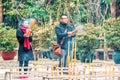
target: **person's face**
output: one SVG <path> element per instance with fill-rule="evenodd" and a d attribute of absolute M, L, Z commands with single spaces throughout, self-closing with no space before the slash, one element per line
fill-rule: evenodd
<path fill-rule="evenodd" d="M 29 27 L 28 21 L 24 21 L 23 25 L 26 27 Z"/>
<path fill-rule="evenodd" d="M 62 16 L 60 20 L 61 22 L 67 24 L 68 22 L 68 17 L 66 16 Z"/>

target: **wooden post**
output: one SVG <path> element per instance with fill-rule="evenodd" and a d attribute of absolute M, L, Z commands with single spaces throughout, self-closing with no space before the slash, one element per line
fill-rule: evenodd
<path fill-rule="evenodd" d="M 107 52 L 106 41 L 106 37 L 105 39 L 106 35 L 104 31 L 104 60 L 107 60 L 108 56 L 107 58 Z"/>

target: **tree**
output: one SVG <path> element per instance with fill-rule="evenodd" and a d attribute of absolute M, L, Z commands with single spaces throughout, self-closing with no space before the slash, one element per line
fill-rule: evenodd
<path fill-rule="evenodd" d="M 0 23 L 2 23 L 2 0 L 0 0 Z"/>
<path fill-rule="evenodd" d="M 111 15 L 112 17 L 116 17 L 116 7 L 115 0 L 111 0 L 110 3 L 111 11 Z"/>
<path fill-rule="evenodd" d="M 120 0 L 111 0 L 110 2 L 111 12 L 111 16 L 115 18 L 119 17 L 120 15 L 120 7 L 119 3 L 120 5 Z"/>
<path fill-rule="evenodd" d="M 119 17 L 120 15 L 120 6 L 119 3 L 120 5 L 120 0 L 116 0 L 116 17 Z"/>

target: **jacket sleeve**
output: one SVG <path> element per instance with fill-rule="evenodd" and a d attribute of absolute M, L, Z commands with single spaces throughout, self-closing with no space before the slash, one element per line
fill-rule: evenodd
<path fill-rule="evenodd" d="M 19 43 L 23 43 L 24 41 L 24 37 L 22 32 L 18 29 L 16 33 L 16 36 Z"/>
<path fill-rule="evenodd" d="M 55 27 L 55 32 L 57 35 L 58 37 L 59 35 L 59 39 L 60 38 L 68 36 L 67 31 L 66 33 L 61 31 L 62 30 L 58 27 Z"/>

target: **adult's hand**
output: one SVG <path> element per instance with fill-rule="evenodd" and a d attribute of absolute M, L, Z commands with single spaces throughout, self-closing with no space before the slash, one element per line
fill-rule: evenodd
<path fill-rule="evenodd" d="M 66 33 L 68 34 L 68 37 L 71 37 L 75 35 L 73 34 L 75 33 L 71 32 Z"/>

